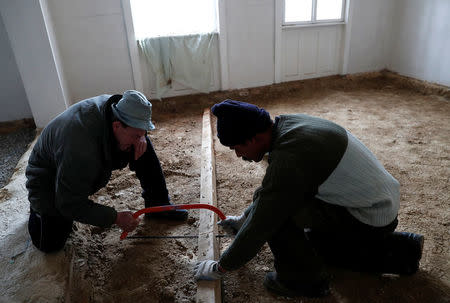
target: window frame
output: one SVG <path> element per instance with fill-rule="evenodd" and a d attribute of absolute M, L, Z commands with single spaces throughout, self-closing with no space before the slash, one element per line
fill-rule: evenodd
<path fill-rule="evenodd" d="M 282 15 L 282 27 L 306 26 L 325 25 L 342 24 L 346 22 L 347 2 L 350 0 L 342 0 L 341 19 L 335 19 L 317 20 L 317 0 L 311 0 L 312 2 L 311 17 L 311 21 L 302 21 L 286 22 L 285 19 L 286 2 L 287 1 L 283 0 Z"/>

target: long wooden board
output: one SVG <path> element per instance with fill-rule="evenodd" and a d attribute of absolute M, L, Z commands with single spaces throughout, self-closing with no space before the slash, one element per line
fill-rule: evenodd
<path fill-rule="evenodd" d="M 200 189 L 200 203 L 206 203 L 217 207 L 216 186 L 215 161 L 211 123 L 210 109 L 205 109 L 203 115 L 202 146 L 201 180 Z M 198 261 L 211 259 L 212 260 L 217 260 L 219 256 L 219 245 L 215 236 L 217 233 L 217 218 L 214 212 L 208 211 L 201 211 L 199 221 Z M 197 293 L 196 302 L 201 303 L 212 303 L 221 302 L 221 289 L 220 280 L 214 281 L 197 281 Z"/>

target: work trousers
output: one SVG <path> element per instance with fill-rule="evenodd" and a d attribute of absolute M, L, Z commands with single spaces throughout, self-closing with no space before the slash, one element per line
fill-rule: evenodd
<path fill-rule="evenodd" d="M 145 207 L 166 204 L 170 200 L 163 173 L 159 161 L 150 140 L 146 136 L 147 144 L 147 148 L 145 153 L 138 159 L 134 161 L 134 150 L 127 152 L 123 152 L 117 151 L 112 153 L 112 170 L 121 169 L 129 165 L 130 170 L 134 171 L 143 189 L 142 195 L 145 202 Z M 28 229 L 34 245 L 40 250 L 47 253 L 57 251 L 62 249 L 72 230 L 73 220 L 62 216 L 49 216 L 45 214 L 41 214 L 31 209 L 28 225 Z"/>
<path fill-rule="evenodd" d="M 35 247 L 44 252 L 49 253 L 61 250 L 64 246 L 67 239 L 72 231 L 73 221 L 62 216 L 48 216 L 39 214 L 30 208 L 30 214 L 28 224 L 28 229 L 33 243 Z"/>
<path fill-rule="evenodd" d="M 268 242 L 270 248 L 274 256 L 274 265 L 279 278 L 286 284 L 294 286 L 297 282 L 320 281 L 329 278 L 325 267 L 330 264 L 358 270 L 371 270 L 377 266 L 377 260 L 381 258 L 381 254 L 384 249 L 384 240 L 387 235 L 395 230 L 398 223 L 397 219 L 385 227 L 375 227 L 362 223 L 355 218 L 343 207 L 327 203 L 317 199 L 312 199 L 302 211 L 285 222 Z"/>
<path fill-rule="evenodd" d="M 145 207 L 167 204 L 170 200 L 165 180 L 161 166 L 161 165 L 150 140 L 146 135 L 147 147 L 146 152 L 137 160 L 134 159 L 134 149 L 130 152 L 121 152 L 113 154 L 113 169 L 121 169 L 129 165 L 130 170 L 135 172 L 138 179 L 143 190 L 142 195 L 145 202 Z"/>

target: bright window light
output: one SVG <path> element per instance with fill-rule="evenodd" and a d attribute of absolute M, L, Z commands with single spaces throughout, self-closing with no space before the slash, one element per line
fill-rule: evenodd
<path fill-rule="evenodd" d="M 317 20 L 332 20 L 341 19 L 342 11 L 342 0 L 317 0 Z"/>
<path fill-rule="evenodd" d="M 284 0 L 284 23 L 287 24 L 303 23 L 330 22 L 335 22 L 344 21 L 343 7 L 345 4 L 345 0 Z"/>
<path fill-rule="evenodd" d="M 137 40 L 151 37 L 172 36 L 218 32 L 217 20 L 217 0 L 130 0 L 135 35 Z"/>
<path fill-rule="evenodd" d="M 285 0 L 285 22 L 302 22 L 311 21 L 312 13 L 312 0 Z"/>

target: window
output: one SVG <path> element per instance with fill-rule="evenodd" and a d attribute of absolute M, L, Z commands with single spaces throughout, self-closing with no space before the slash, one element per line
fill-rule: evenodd
<path fill-rule="evenodd" d="M 134 30 L 137 40 L 146 38 L 166 36 L 174 36 L 209 33 L 214 33 L 218 31 L 217 4 L 217 0 L 130 0 Z"/>
<path fill-rule="evenodd" d="M 336 22 L 344 22 L 345 0 L 284 0 L 284 25 L 297 24 L 319 23 Z"/>

